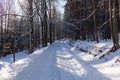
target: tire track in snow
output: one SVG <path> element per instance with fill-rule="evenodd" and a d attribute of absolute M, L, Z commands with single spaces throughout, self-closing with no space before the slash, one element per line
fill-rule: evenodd
<path fill-rule="evenodd" d="M 46 49 L 43 53 L 39 55 L 34 59 L 30 62 L 29 66 L 23 69 L 25 71 L 22 71 L 17 75 L 15 79 L 12 80 L 111 80 L 107 78 L 99 72 L 95 70 L 95 69 L 88 65 L 83 61 L 74 55 L 74 54 L 67 45 L 66 43 L 62 42 L 57 42 L 52 45 L 47 48 L 49 49 Z"/>
<path fill-rule="evenodd" d="M 71 57 L 71 63 L 69 63 L 73 65 L 70 65 L 71 67 L 74 66 L 72 67 L 76 70 L 73 70 L 76 72 L 73 72 L 77 75 L 80 75 L 78 76 L 82 79 L 81 80 L 110 80 L 110 79 L 106 77 L 101 73 L 91 66 L 89 65 L 84 61 L 77 56 L 75 55 L 73 51 L 71 51 L 70 46 L 69 46 L 65 43 L 63 43 L 62 46 L 63 47 L 65 48 L 68 55 L 71 55 L 72 59 Z M 78 80 L 80 79 L 72 79 L 74 80 Z M 83 71 L 80 69 L 85 69 Z M 78 74 L 76 73 L 77 70 Z"/>

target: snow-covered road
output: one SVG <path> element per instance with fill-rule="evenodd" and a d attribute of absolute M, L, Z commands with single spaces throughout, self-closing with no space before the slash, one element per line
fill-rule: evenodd
<path fill-rule="evenodd" d="M 107 78 L 102 74 L 92 67 L 87 64 L 82 60 L 76 56 L 75 56 L 74 52 L 72 52 L 69 46 L 63 41 L 64 42 L 60 41 L 62 42 L 56 42 L 52 45 L 48 47 L 45 51 L 39 54 L 39 51 L 37 52 L 38 54 L 36 58 L 32 59 L 33 60 L 28 63 L 30 64 L 26 66 L 28 67 L 23 67 L 16 76 L 12 77 L 11 80 L 111 80 Z M 3 80 L 7 80 L 9 79 L 5 79 Z"/>

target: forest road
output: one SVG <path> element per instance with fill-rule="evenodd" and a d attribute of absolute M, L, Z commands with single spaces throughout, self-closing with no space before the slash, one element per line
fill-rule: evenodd
<path fill-rule="evenodd" d="M 87 64 L 82 60 L 73 53 L 75 52 L 72 52 L 70 46 L 66 43 L 63 41 L 59 41 L 61 42 L 56 42 L 54 43 L 50 46 L 40 55 L 39 54 L 39 58 L 38 58 L 33 62 L 37 64 L 33 66 L 35 67 L 29 68 L 29 67 L 24 70 L 26 70 L 24 74 L 22 72 L 18 74 L 14 80 L 110 80 L 91 66 Z"/>

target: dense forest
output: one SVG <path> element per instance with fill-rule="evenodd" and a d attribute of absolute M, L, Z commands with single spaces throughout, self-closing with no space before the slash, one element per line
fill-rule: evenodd
<path fill-rule="evenodd" d="M 17 52 L 23 50 L 27 50 L 31 53 L 36 49 L 34 48 L 39 48 L 44 47 L 48 45 L 48 43 L 52 44 L 55 40 L 57 40 L 65 38 L 73 39 L 78 40 L 76 39 L 91 41 L 95 41 L 99 44 L 99 40 L 107 40 L 112 39 L 114 44 L 112 49 L 110 50 L 112 51 L 117 50 L 119 47 L 119 43 L 118 34 L 120 30 L 120 0 L 66 0 L 66 3 L 64 7 L 64 14 L 61 16 L 60 12 L 56 8 L 58 1 L 59 0 L 16 0 L 18 1 L 12 0 L 2 0 L 4 1 L 0 1 L 0 57 L 5 56 L 8 54 Z M 15 10 L 16 6 L 14 5 L 15 3 L 19 5 L 20 9 L 21 10 Z M 14 56 L 15 58 L 15 53 Z"/>
<path fill-rule="evenodd" d="M 15 10 L 15 2 L 14 0 L 4 0 L 0 2 L 0 54 L 1 52 L 0 56 L 5 56 L 10 53 L 14 53 L 18 51 L 24 50 L 26 49 L 30 51 L 30 53 L 33 52 L 36 47 L 47 46 L 47 43 L 51 43 L 50 44 L 54 41 L 58 39 L 60 39 L 60 26 L 61 22 L 60 19 L 60 15 L 61 14 L 57 13 L 55 1 L 51 0 L 46 1 L 44 0 L 18 0 L 16 3 L 17 4 L 19 5 L 21 10 Z"/>
<path fill-rule="evenodd" d="M 68 0 L 66 5 L 65 6 L 64 23 L 64 33 L 66 33 L 65 36 L 66 38 L 66 36 L 70 38 L 77 39 L 92 41 L 96 41 L 98 43 L 100 39 L 105 40 L 112 39 L 114 44 L 113 49 L 114 50 L 118 49 L 119 47 L 118 32 L 119 34 L 120 28 L 120 1 L 118 0 Z"/>

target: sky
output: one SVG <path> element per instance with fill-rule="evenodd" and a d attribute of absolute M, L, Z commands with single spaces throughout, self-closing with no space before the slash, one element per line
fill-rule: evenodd
<path fill-rule="evenodd" d="M 63 18 L 64 11 L 64 7 L 66 3 L 66 0 L 57 0 L 56 4 L 58 12 L 60 13 Z M 21 14 L 20 11 L 20 6 L 19 8 L 17 0 L 16 1 L 16 5 L 15 3 L 17 13 L 20 14 Z M 23 0 L 19 0 L 21 1 Z"/>
<path fill-rule="evenodd" d="M 63 15 L 64 13 L 64 6 L 66 3 L 66 1 L 64 0 L 58 0 L 58 3 L 56 3 L 58 11 Z"/>

